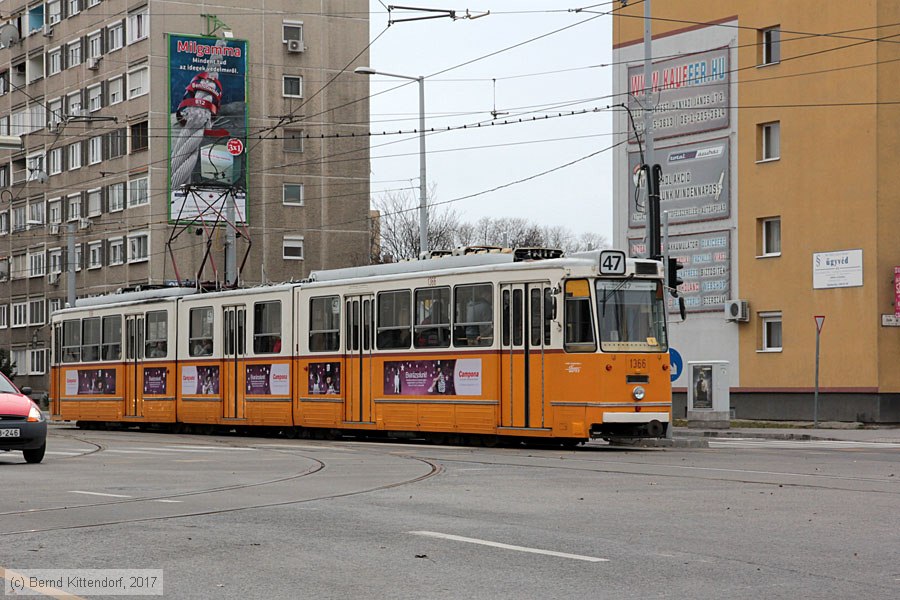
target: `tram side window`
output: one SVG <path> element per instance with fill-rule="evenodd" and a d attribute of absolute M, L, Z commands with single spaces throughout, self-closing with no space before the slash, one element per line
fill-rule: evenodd
<path fill-rule="evenodd" d="M 316 297 L 310 300 L 309 350 L 313 352 L 334 352 L 338 350 L 340 345 L 340 329 L 341 319 L 340 308 L 341 304 L 338 296 Z"/>
<path fill-rule="evenodd" d="M 62 362 L 67 363 L 79 362 L 81 359 L 81 323 L 79 319 L 64 321 L 63 326 L 62 358 Z"/>
<path fill-rule="evenodd" d="M 281 330 L 281 301 L 270 301 L 268 302 L 258 302 L 254 304 L 254 333 L 253 350 L 255 354 L 265 354 L 280 353 L 282 341 Z"/>
<path fill-rule="evenodd" d="M 566 282 L 565 297 L 565 349 L 569 352 L 592 352 L 596 350 L 592 320 L 592 314 L 589 283 L 585 280 L 570 280 Z"/>
<path fill-rule="evenodd" d="M 211 356 L 213 349 L 213 307 L 191 308 L 189 315 L 189 356 Z"/>
<path fill-rule="evenodd" d="M 416 348 L 450 347 L 450 320 L 449 316 L 450 300 L 450 287 L 441 287 L 439 288 L 422 288 L 415 291 L 416 324 L 414 331 Z"/>
<path fill-rule="evenodd" d="M 99 361 L 100 357 L 101 335 L 101 320 L 99 317 L 82 319 L 82 337 L 81 358 L 83 362 Z"/>
<path fill-rule="evenodd" d="M 107 361 L 111 361 L 120 360 L 121 356 L 122 324 L 122 317 L 118 315 L 102 317 L 102 360 Z"/>
<path fill-rule="evenodd" d="M 455 316 L 454 325 L 454 345 L 458 347 L 465 346 L 490 346 L 493 341 L 493 296 L 491 284 L 479 284 L 477 285 L 462 285 L 454 287 L 454 312 Z"/>
<path fill-rule="evenodd" d="M 378 300 L 377 347 L 381 349 L 409 349 L 411 340 L 411 293 L 407 290 L 378 293 Z"/>
<path fill-rule="evenodd" d="M 145 356 L 148 358 L 163 358 L 167 356 L 167 332 L 168 316 L 166 311 L 152 311 L 145 314 Z"/>

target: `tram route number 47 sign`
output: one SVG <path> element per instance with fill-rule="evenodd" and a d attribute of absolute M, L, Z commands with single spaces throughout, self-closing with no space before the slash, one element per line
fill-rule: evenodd
<path fill-rule="evenodd" d="M 601 275 L 625 275 L 626 269 L 626 260 L 624 251 L 612 250 L 605 250 L 600 253 L 599 264 Z"/>

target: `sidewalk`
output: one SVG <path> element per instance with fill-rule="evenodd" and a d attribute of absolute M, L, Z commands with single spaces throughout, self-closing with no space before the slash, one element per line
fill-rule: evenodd
<path fill-rule="evenodd" d="M 813 440 L 822 440 L 879 443 L 900 443 L 900 425 L 865 426 L 859 423 L 831 422 L 819 422 L 818 428 L 813 428 L 813 422 L 774 423 L 737 421 L 730 429 L 697 429 L 684 426 L 676 426 L 673 431 L 674 439 L 691 439 L 715 437 L 728 437 L 808 441 Z"/>

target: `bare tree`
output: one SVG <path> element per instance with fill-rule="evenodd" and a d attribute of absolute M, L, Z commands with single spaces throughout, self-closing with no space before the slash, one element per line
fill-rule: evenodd
<path fill-rule="evenodd" d="M 383 256 L 391 256 L 395 260 L 415 258 L 420 254 L 420 235 L 419 202 L 410 190 L 403 190 L 394 192 L 387 192 L 373 199 L 373 207 L 380 212 L 381 252 Z M 455 211 L 446 206 L 428 206 L 428 241 L 431 249 L 452 249 L 456 242 L 455 235 L 459 227 L 459 218 Z M 429 197 L 434 198 L 434 187 Z"/>

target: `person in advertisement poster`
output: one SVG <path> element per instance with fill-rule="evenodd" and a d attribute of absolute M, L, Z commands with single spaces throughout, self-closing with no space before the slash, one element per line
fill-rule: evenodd
<path fill-rule="evenodd" d="M 171 215 L 173 219 L 191 218 L 201 215 L 211 219 L 228 202 L 234 202 L 240 215 L 246 215 L 246 153 L 247 124 L 246 105 L 246 41 L 239 40 L 169 34 L 170 112 L 170 171 Z M 189 199 L 186 186 L 200 186 L 200 201 Z M 220 189 L 230 188 L 226 195 Z"/>

